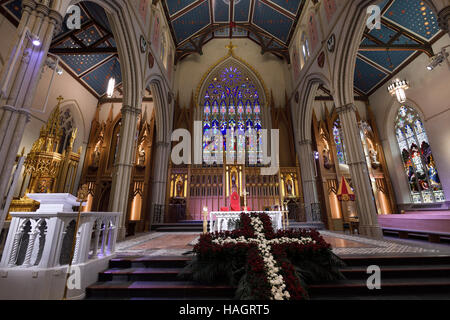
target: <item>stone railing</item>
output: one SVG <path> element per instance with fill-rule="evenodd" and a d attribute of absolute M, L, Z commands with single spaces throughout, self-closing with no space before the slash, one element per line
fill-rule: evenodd
<path fill-rule="evenodd" d="M 69 264 L 78 213 L 67 209 L 62 212 L 51 212 L 42 209 L 46 205 L 41 203 L 41 211 L 29 213 L 11 213 L 12 218 L 0 265 L 0 269 L 5 268 L 11 269 L 18 268 L 31 268 L 48 269 Z M 111 256 L 115 251 L 119 213 L 109 213 L 89 212 L 82 213 L 76 237 L 74 257 L 72 263 L 74 265 L 83 264 L 95 259 Z"/>
<path fill-rule="evenodd" d="M 240 214 L 243 212 L 229 212 L 225 211 L 223 212 L 210 212 L 210 220 L 209 229 L 211 233 L 216 232 L 233 231 L 236 227 L 236 223 L 240 218 Z M 262 214 L 267 214 L 271 218 L 274 230 L 283 230 L 283 212 L 279 211 L 273 211 L 269 212 L 267 211 L 263 211 L 259 212 L 251 211 L 251 213 Z"/>

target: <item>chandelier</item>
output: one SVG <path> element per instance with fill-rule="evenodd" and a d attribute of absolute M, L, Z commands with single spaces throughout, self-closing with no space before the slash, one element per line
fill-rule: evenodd
<path fill-rule="evenodd" d="M 405 91 L 409 89 L 409 82 L 406 80 L 402 80 L 396 79 L 388 86 L 388 90 L 392 96 L 396 96 L 398 101 L 398 102 L 402 104 L 406 102 L 406 93 Z"/>

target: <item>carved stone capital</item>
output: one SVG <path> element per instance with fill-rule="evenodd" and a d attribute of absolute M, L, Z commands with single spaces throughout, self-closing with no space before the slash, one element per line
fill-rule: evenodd
<path fill-rule="evenodd" d="M 306 139 L 308 140 L 303 140 L 298 142 L 298 143 L 300 146 L 311 145 L 312 147 L 312 140 Z"/>
<path fill-rule="evenodd" d="M 338 115 L 345 113 L 352 112 L 356 112 L 356 108 L 354 104 L 352 103 L 351 103 L 335 109 Z"/>
<path fill-rule="evenodd" d="M 64 20 L 64 17 L 58 12 L 54 10 L 50 10 L 50 11 L 48 15 L 51 20 L 54 24 L 55 25 L 55 29 L 58 30 L 60 29 Z"/>
<path fill-rule="evenodd" d="M 450 12 L 450 6 L 447 6 L 438 13 L 438 21 L 439 27 L 443 30 L 447 32 L 450 32 L 449 28 Z"/>
<path fill-rule="evenodd" d="M 129 113 L 136 116 L 140 115 L 142 111 L 140 110 L 142 109 L 134 107 L 127 105 L 123 105 L 122 109 L 121 110 L 122 116 L 126 114 L 127 113 Z"/>
<path fill-rule="evenodd" d="M 25 108 L 17 108 L 13 106 L 9 105 L 4 105 L 1 109 L 8 111 L 12 113 L 17 113 L 20 115 L 25 115 L 26 117 L 26 121 L 27 123 L 31 121 L 31 114 L 29 109 Z"/>
<path fill-rule="evenodd" d="M 42 15 L 43 16 L 48 16 L 50 12 L 50 8 L 47 5 L 39 3 L 36 6 L 35 11 Z"/>
<path fill-rule="evenodd" d="M 165 142 L 161 141 L 160 142 L 156 142 L 156 147 L 159 148 L 169 148 L 171 144 L 169 142 Z"/>
<path fill-rule="evenodd" d="M 26 10 L 31 11 L 35 9 L 37 4 L 36 3 L 35 1 L 31 0 L 23 0 L 22 2 L 22 6 L 23 10 Z"/>

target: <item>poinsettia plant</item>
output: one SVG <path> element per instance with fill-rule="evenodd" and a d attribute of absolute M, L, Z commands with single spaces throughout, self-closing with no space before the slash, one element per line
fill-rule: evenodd
<path fill-rule="evenodd" d="M 239 229 L 230 232 L 226 232 L 202 235 L 192 251 L 194 258 L 182 272 L 181 277 L 204 283 L 222 282 L 237 287 L 236 298 L 243 300 L 299 300 L 308 298 L 307 285 L 319 281 L 330 281 L 344 278 L 338 269 L 344 264 L 332 251 L 330 246 L 316 230 L 290 230 L 274 232 L 271 219 L 267 214 L 245 213 L 240 215 Z"/>

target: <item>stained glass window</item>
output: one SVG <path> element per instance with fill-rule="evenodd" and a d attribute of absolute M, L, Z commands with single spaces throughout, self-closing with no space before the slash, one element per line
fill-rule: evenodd
<path fill-rule="evenodd" d="M 336 145 L 337 157 L 339 164 L 346 164 L 346 156 L 344 142 L 342 129 L 341 128 L 340 119 L 338 118 L 335 122 L 333 128 L 333 133 L 335 145 Z"/>
<path fill-rule="evenodd" d="M 410 107 L 406 106 L 402 106 L 398 113 L 396 121 L 396 135 L 410 190 L 413 203 L 427 203 L 444 202 L 446 201 L 441 182 L 438 173 L 425 128 L 421 119 L 417 111 Z"/>
<path fill-rule="evenodd" d="M 251 77 L 244 72 L 237 66 L 227 66 L 218 71 L 211 81 L 206 85 L 206 89 L 202 96 L 201 102 L 203 107 L 203 155 L 204 163 L 213 156 L 217 159 L 225 156 L 229 159 L 239 160 L 237 150 L 245 150 L 246 159 L 246 163 L 250 165 L 258 165 L 259 157 L 262 153 L 261 133 L 262 127 L 262 111 L 260 98 L 261 94 Z M 219 135 L 224 144 L 222 148 L 214 142 L 215 138 Z M 227 141 L 227 131 L 230 131 L 230 141 Z M 249 132 L 255 133 L 255 136 L 249 135 Z"/>

